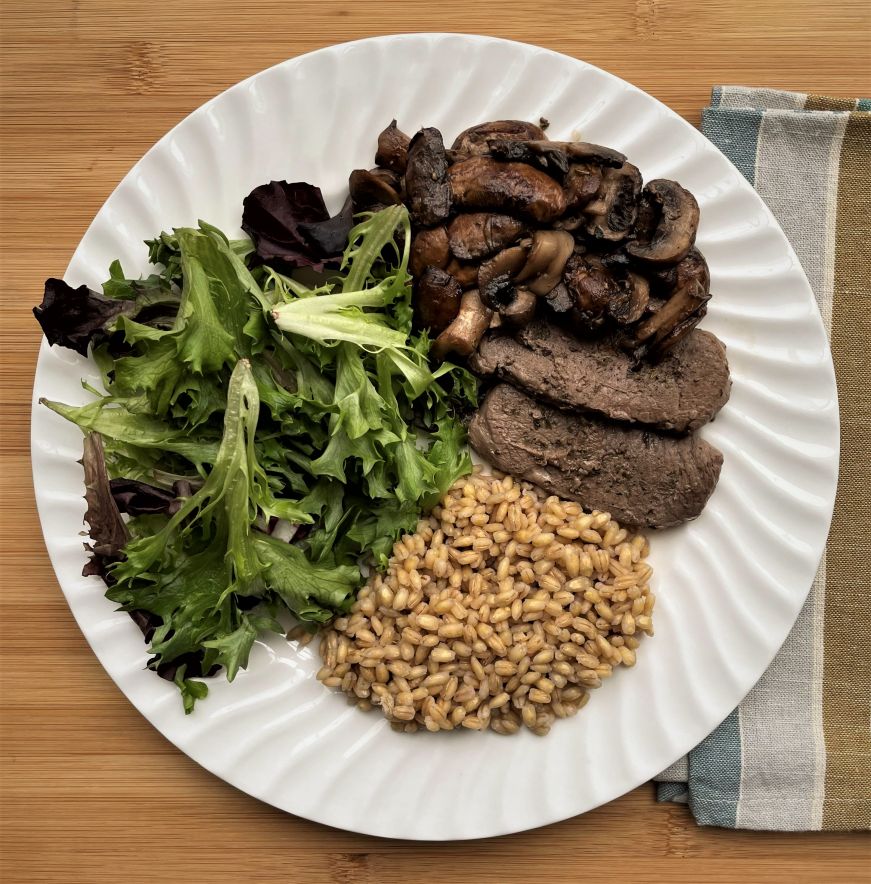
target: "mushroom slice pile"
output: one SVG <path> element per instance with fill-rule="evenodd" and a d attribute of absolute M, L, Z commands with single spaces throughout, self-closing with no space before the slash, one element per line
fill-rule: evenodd
<path fill-rule="evenodd" d="M 437 337 L 432 352 L 438 358 L 471 352 L 488 326 L 522 327 L 541 309 L 579 335 L 611 334 L 639 359 L 656 360 L 693 328 L 706 311 L 710 281 L 705 260 L 694 246 L 699 220 L 699 208 L 694 196 L 674 181 L 656 178 L 644 186 L 640 171 L 619 151 L 589 142 L 548 140 L 541 126 L 520 120 L 496 120 L 469 127 L 446 149 L 439 129 L 423 128 L 411 139 L 392 121 L 378 136 L 375 170 L 356 170 L 349 179 L 353 206 L 357 211 L 403 201 L 409 206 L 414 231 L 409 266 L 415 282 L 415 319 Z"/>

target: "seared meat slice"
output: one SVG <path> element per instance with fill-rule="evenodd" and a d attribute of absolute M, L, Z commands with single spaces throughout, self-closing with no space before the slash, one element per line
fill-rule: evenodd
<path fill-rule="evenodd" d="M 497 377 L 515 384 L 535 396 L 566 409 L 597 413 L 611 418 L 679 432 L 696 429 L 711 420 L 729 398 L 730 382 L 725 347 L 716 337 L 706 331 L 694 330 L 658 363 L 635 368 L 633 358 L 608 338 L 583 339 L 539 318 L 517 333 L 516 338 L 500 335 L 484 338 L 469 366 L 480 375 Z"/>
<path fill-rule="evenodd" d="M 716 486 L 723 458 L 720 452 L 697 436 L 676 437 L 605 421 L 599 418 L 570 414 L 540 403 L 505 383 L 492 389 L 471 422 L 470 443 L 480 455 L 498 469 L 533 482 L 552 494 L 576 500 L 586 508 L 606 511 L 624 525 L 653 528 L 673 527 L 699 515 Z"/>

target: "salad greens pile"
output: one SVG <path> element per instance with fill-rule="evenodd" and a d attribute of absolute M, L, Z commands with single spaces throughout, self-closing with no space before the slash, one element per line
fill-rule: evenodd
<path fill-rule="evenodd" d="M 338 271 L 326 282 L 308 285 L 261 262 L 250 240 L 232 241 L 209 224 L 166 232 L 148 243 L 154 274 L 130 280 L 116 261 L 101 293 L 49 279 L 43 304 L 35 312 L 50 341 L 87 353 L 89 345 L 102 376 L 104 391 L 88 388 L 97 398 L 83 406 L 44 403 L 87 433 L 84 460 L 93 559 L 85 571 L 105 576 L 108 597 L 134 616 L 150 642 L 150 667 L 179 685 L 187 712 L 209 689 L 199 678 L 223 668 L 232 682 L 261 630 L 284 631 L 278 619 L 285 611 L 314 627 L 348 608 L 361 581 L 360 562 L 384 565 L 397 536 L 414 528 L 422 510 L 471 467 L 459 414 L 475 404 L 475 381 L 465 370 L 446 363 L 433 372 L 427 364 L 428 337 L 413 332 L 409 273 L 410 227 L 407 209 L 397 205 L 365 216 L 351 229 Z"/>

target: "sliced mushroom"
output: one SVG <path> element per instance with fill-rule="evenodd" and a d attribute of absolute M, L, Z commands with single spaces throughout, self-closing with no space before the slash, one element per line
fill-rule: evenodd
<path fill-rule="evenodd" d="M 618 151 L 604 146 L 591 143 L 577 141 L 564 143 L 567 154 L 572 162 L 593 162 L 605 166 L 616 168 L 621 167 L 627 160 L 626 156 Z"/>
<path fill-rule="evenodd" d="M 502 163 L 487 157 L 478 156 L 455 163 L 448 171 L 447 175 L 454 204 L 458 208 L 470 210 L 485 210 L 519 215 L 539 223 L 548 223 L 561 216 L 566 210 L 566 197 L 559 183 L 545 173 L 523 163 Z"/>
<path fill-rule="evenodd" d="M 413 220 L 418 224 L 424 226 L 432 226 L 447 220 L 451 210 L 451 188 L 447 179 L 447 163 L 442 136 L 437 128 L 422 128 L 412 139 L 409 146 L 405 180 L 410 209 Z"/>
<path fill-rule="evenodd" d="M 602 170 L 590 164 L 580 163 L 571 165 L 563 183 L 566 193 L 568 210 L 575 210 L 587 205 L 597 194 L 602 184 Z"/>
<path fill-rule="evenodd" d="M 654 292 L 658 295 L 669 295 L 677 288 L 685 284 L 691 279 L 697 279 L 708 293 L 710 286 L 710 275 L 707 263 L 704 257 L 698 249 L 693 247 L 681 261 L 674 265 L 651 268 L 648 274 Z"/>
<path fill-rule="evenodd" d="M 618 295 L 619 291 L 616 281 L 598 257 L 591 255 L 573 255 L 567 262 L 563 280 L 576 306 L 593 327 L 598 327 L 604 320 L 605 314 L 612 299 Z"/>
<path fill-rule="evenodd" d="M 478 286 L 480 290 L 484 290 L 491 280 L 506 274 L 511 277 L 517 274 L 525 265 L 531 242 L 523 242 L 519 245 L 503 250 L 481 265 L 478 272 Z"/>
<path fill-rule="evenodd" d="M 575 307 L 575 303 L 565 283 L 561 282 L 553 288 L 543 299 L 550 312 L 558 317 L 569 314 Z"/>
<path fill-rule="evenodd" d="M 539 168 L 561 181 L 569 170 L 569 161 L 565 148 L 556 142 L 546 141 L 522 141 L 496 138 L 489 141 L 489 155 L 501 161 L 522 162 Z"/>
<path fill-rule="evenodd" d="M 464 260 L 474 260 L 486 257 L 511 244 L 526 232 L 526 224 L 508 215 L 481 212 L 457 215 L 448 226 L 448 234 L 451 252 L 458 258 Z"/>
<path fill-rule="evenodd" d="M 415 278 L 419 277 L 427 266 L 432 266 L 444 269 L 450 261 L 450 253 L 447 229 L 443 226 L 421 230 L 416 233 L 412 241 L 409 266 L 412 274 Z"/>
<path fill-rule="evenodd" d="M 375 159 L 376 165 L 390 170 L 402 176 L 406 170 L 410 137 L 398 129 L 395 118 L 378 136 L 378 144 Z"/>
<path fill-rule="evenodd" d="M 429 329 L 437 334 L 446 329 L 457 316 L 460 309 L 462 292 L 459 282 L 444 270 L 432 266 L 426 268 L 416 282 L 414 296 L 415 317 L 417 326 Z"/>
<path fill-rule="evenodd" d="M 637 213 L 642 181 L 638 168 L 628 162 L 619 168 L 606 170 L 596 199 L 586 206 L 585 212 L 588 216 L 587 232 L 595 238 L 616 241 L 623 240 L 633 227 Z"/>
<path fill-rule="evenodd" d="M 474 263 L 462 262 L 452 258 L 445 269 L 454 276 L 464 289 L 472 288 L 477 286 L 479 270 L 478 265 Z"/>
<path fill-rule="evenodd" d="M 699 220 L 699 207 L 693 195 L 674 181 L 663 179 L 655 179 L 647 184 L 642 192 L 639 219 L 642 223 L 637 226 L 635 239 L 626 246 L 627 252 L 637 259 L 657 264 L 675 264 L 686 256 L 694 244 Z"/>
<path fill-rule="evenodd" d="M 519 328 L 529 323 L 534 318 L 537 298 L 534 293 L 527 288 L 520 286 L 506 273 L 492 279 L 484 289 L 480 291 L 482 302 L 491 309 L 497 312 L 504 324 L 513 328 Z"/>
<path fill-rule="evenodd" d="M 571 234 L 563 230 L 539 230 L 534 234 L 531 248 L 525 265 L 515 278 L 519 282 L 528 282 L 527 288 L 537 295 L 547 295 L 561 280 L 565 266 L 574 249 L 575 243 Z"/>
<path fill-rule="evenodd" d="M 640 275 L 630 271 L 623 280 L 619 280 L 617 292 L 609 303 L 607 310 L 609 316 L 619 325 L 629 325 L 641 319 L 648 305 L 650 288 L 648 281 Z"/>
<path fill-rule="evenodd" d="M 699 322 L 706 312 L 706 305 L 711 296 L 697 279 L 691 279 L 684 285 L 678 288 L 665 304 L 652 316 L 640 323 L 635 331 L 634 340 L 636 357 L 659 358 L 687 334 Z"/>
<path fill-rule="evenodd" d="M 470 156 L 484 155 L 489 153 L 488 140 L 496 138 L 503 140 L 545 140 L 545 135 L 543 129 L 532 123 L 515 120 L 500 120 L 487 122 L 470 127 L 459 134 L 453 143 L 452 150 L 461 155 Z"/>
<path fill-rule="evenodd" d="M 584 142 L 571 142 L 543 140 L 531 140 L 523 141 L 491 137 L 489 141 L 490 155 L 500 160 L 524 162 L 537 166 L 557 177 L 562 178 L 568 171 L 571 163 L 593 163 L 600 166 L 618 168 L 626 162 L 626 156 L 609 148 Z"/>
<path fill-rule="evenodd" d="M 401 185 L 398 176 L 387 170 L 378 168 L 371 170 L 360 169 L 352 171 L 349 177 L 349 191 L 356 211 L 362 211 L 401 203 Z"/>
<path fill-rule="evenodd" d="M 463 293 L 459 312 L 449 326 L 437 337 L 432 346 L 431 353 L 433 357 L 440 360 L 452 353 L 462 357 L 468 357 L 474 352 L 480 340 L 490 323 L 493 312 L 483 304 L 477 290 L 473 289 Z"/>

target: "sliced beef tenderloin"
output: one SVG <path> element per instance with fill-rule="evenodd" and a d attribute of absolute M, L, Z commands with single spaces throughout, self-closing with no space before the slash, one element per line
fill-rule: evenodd
<path fill-rule="evenodd" d="M 533 482 L 551 493 L 577 501 L 587 508 L 606 511 L 624 525 L 659 529 L 676 526 L 699 515 L 716 486 L 722 463 L 722 453 L 697 436 L 677 437 L 606 421 L 599 418 L 568 413 L 540 403 L 510 385 L 501 384 L 492 389 L 471 422 L 470 443 L 481 456 L 498 469 Z"/>
<path fill-rule="evenodd" d="M 711 420 L 728 399 L 730 390 L 729 370 L 724 345 L 713 334 L 695 329 L 657 364 L 635 367 L 632 357 L 607 338 L 580 338 L 544 320 L 536 319 L 512 337 L 500 334 L 485 338 L 470 361 L 471 369 L 482 376 L 494 376 L 514 384 L 541 399 L 565 409 L 600 414 L 610 418 L 682 433 L 696 429 Z"/>

